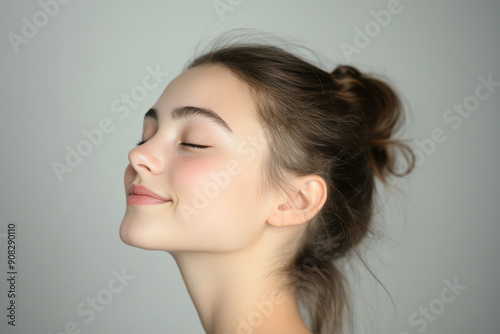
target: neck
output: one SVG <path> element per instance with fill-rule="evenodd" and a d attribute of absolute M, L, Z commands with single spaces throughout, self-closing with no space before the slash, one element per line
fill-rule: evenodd
<path fill-rule="evenodd" d="M 284 278 L 279 278 L 263 268 L 268 268 L 269 262 L 269 253 L 261 251 L 266 247 L 251 247 L 232 252 L 171 252 L 179 268 L 198 313 L 202 324 L 207 334 L 250 333 L 260 333 L 271 332 L 284 326 L 300 329 L 296 333 L 309 333 L 304 325 L 293 289 L 286 287 Z"/>

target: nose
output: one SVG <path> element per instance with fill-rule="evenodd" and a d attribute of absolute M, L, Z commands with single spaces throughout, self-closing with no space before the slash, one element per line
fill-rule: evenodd
<path fill-rule="evenodd" d="M 130 164 L 135 171 L 139 174 L 144 173 L 148 173 L 156 175 L 163 172 L 164 165 L 164 161 L 160 154 L 160 151 L 157 144 L 151 139 L 141 145 L 136 147 L 129 152 L 128 157 Z"/>

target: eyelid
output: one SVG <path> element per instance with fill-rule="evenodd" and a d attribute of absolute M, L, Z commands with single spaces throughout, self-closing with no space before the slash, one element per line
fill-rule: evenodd
<path fill-rule="evenodd" d="M 194 144 L 184 142 L 180 144 L 183 145 L 187 147 L 191 147 L 201 149 L 205 149 L 210 147 L 211 146 L 207 146 Z M 140 140 L 136 145 L 136 146 L 140 146 L 146 142 L 148 140 Z"/>
<path fill-rule="evenodd" d="M 183 145 L 187 147 L 191 147 L 201 149 L 205 149 L 210 147 L 208 146 L 193 144 L 184 142 L 180 144 Z"/>

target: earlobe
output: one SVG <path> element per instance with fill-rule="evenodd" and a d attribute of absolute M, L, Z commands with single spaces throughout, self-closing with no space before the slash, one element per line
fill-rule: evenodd
<path fill-rule="evenodd" d="M 288 201 L 279 203 L 273 209 L 267 221 L 271 225 L 278 227 L 291 226 L 302 224 L 312 219 L 321 209 L 326 201 L 327 195 L 327 187 L 325 181 L 319 175 L 309 175 L 297 178 L 295 183 L 297 191 L 293 195 L 288 197 Z"/>

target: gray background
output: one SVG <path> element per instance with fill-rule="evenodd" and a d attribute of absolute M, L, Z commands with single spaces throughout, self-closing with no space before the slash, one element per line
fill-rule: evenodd
<path fill-rule="evenodd" d="M 11 32 L 22 36 L 23 16 L 33 23 L 33 15 L 42 10 L 37 1 L 2 1 L 0 8 L 0 86 L 1 194 L 0 209 L 0 288 L 0 333 L 59 333 L 70 320 L 76 322 L 83 333 L 203 333 L 202 327 L 173 259 L 165 252 L 147 251 L 127 246 L 120 241 L 118 231 L 125 208 L 123 178 L 128 152 L 141 137 L 143 113 L 155 102 L 168 82 L 179 74 L 200 39 L 204 41 L 227 28 L 250 27 L 287 36 L 327 57 L 326 69 L 348 61 L 339 46 L 343 43 L 354 44 L 356 26 L 362 29 L 374 19 L 370 12 L 387 8 L 389 1 L 232 1 L 234 9 L 219 17 L 212 1 L 69 1 L 15 53 L 7 35 Z M 350 60 L 353 65 L 389 76 L 406 98 L 409 128 L 404 138 L 428 140 L 435 128 L 441 128 L 447 138 L 424 155 L 414 173 L 399 184 L 404 194 L 380 195 L 386 203 L 380 211 L 382 237 L 367 246 L 366 258 L 395 301 L 395 309 L 386 293 L 362 267 L 352 279 L 358 317 L 356 333 L 499 333 L 500 273 L 498 262 L 500 229 L 499 127 L 500 86 L 455 128 L 443 119 L 446 110 L 474 95 L 479 76 L 500 82 L 500 1 L 431 1 L 401 0 L 402 12 L 392 15 L 392 21 Z M 74 149 L 84 138 L 82 131 L 96 128 L 107 117 L 116 126 L 60 183 L 51 166 L 54 161 L 64 163 L 67 145 Z M 9 221 L 17 222 L 18 244 L 17 326 L 13 328 L 6 323 L 6 230 Z M 169 76 L 122 120 L 112 111 L 111 102 L 140 85 L 148 67 L 158 67 Z M 89 298 L 110 296 L 106 289 L 116 269 L 134 277 L 88 324 L 76 309 Z M 440 302 L 445 280 L 466 286 L 451 303 Z M 428 320 L 418 313 L 429 306 L 436 313 Z"/>

